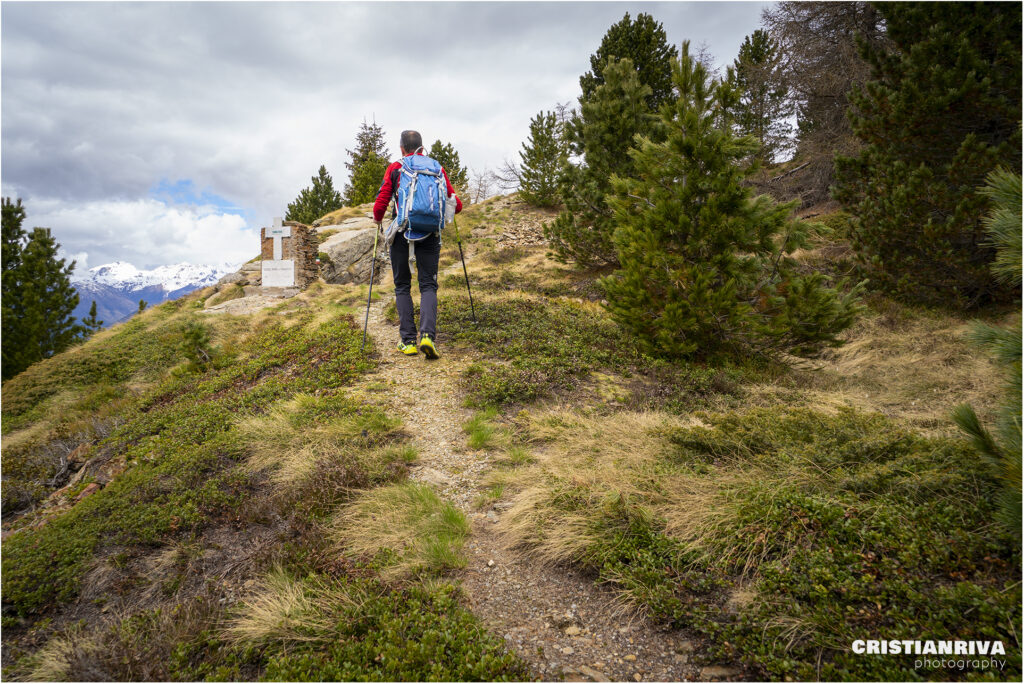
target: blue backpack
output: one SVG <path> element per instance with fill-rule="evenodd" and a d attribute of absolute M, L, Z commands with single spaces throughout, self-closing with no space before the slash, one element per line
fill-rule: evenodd
<path fill-rule="evenodd" d="M 443 226 L 448 198 L 446 181 L 441 166 L 436 160 L 422 155 L 414 154 L 404 157 L 401 162 L 400 177 L 396 202 L 398 230 L 405 231 L 406 239 L 410 241 L 420 240 L 433 233 L 440 232 Z"/>

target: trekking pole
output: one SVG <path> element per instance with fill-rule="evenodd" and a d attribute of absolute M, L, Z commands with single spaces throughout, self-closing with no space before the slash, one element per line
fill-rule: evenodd
<path fill-rule="evenodd" d="M 453 218 L 453 223 L 458 244 L 466 282 L 471 306 L 471 310 L 474 323 L 478 322 L 475 315 L 475 308 L 473 304 L 472 296 L 467 272 L 462 248 L 461 239 L 457 225 L 457 219 Z"/>
<path fill-rule="evenodd" d="M 372 288 L 374 280 L 375 270 L 376 251 L 378 239 L 381 229 L 378 224 L 375 231 L 375 236 L 373 250 L 371 260 L 371 274 L 369 286 L 366 315 L 364 322 L 364 329 L 360 352 L 364 350 L 366 340 L 368 325 L 368 320 L 372 295 Z"/>

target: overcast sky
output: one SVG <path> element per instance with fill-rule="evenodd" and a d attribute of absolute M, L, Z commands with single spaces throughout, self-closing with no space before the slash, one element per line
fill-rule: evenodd
<path fill-rule="evenodd" d="M 27 226 L 50 226 L 67 255 L 78 260 L 77 272 L 119 259 L 146 268 L 183 261 L 198 263 L 241 262 L 258 252 L 258 229 L 283 211 L 324 163 L 340 191 L 348 178 L 344 165 L 361 121 L 374 118 L 386 130 L 391 158 L 397 158 L 399 132 L 406 127 L 420 130 L 428 147 L 435 138 L 454 144 L 464 164 L 478 171 L 516 158 L 533 114 L 579 96 L 578 80 L 608 27 L 628 13 L 648 12 L 663 23 L 671 43 L 705 44 L 720 64 L 732 62 L 744 37 L 758 28 L 762 2 L 616 3 L 338 3 L 334 2 L 46 3 L 2 2 L 2 80 L 0 176 L 3 196 L 22 197 L 28 212 Z"/>

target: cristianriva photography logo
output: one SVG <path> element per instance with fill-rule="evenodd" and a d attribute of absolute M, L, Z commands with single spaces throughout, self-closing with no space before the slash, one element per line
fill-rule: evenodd
<path fill-rule="evenodd" d="M 1002 641 L 973 640 L 922 640 L 890 639 L 884 640 L 860 639 L 852 642 L 851 651 L 857 655 L 874 656 L 901 656 L 914 658 L 914 668 L 920 670 L 933 670 L 940 669 L 964 671 L 969 670 L 983 671 L 988 670 L 1003 671 L 1007 660 L 998 656 L 1005 656 L 1006 652 Z"/>

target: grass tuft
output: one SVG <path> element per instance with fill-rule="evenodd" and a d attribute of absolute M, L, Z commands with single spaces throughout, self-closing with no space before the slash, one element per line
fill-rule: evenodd
<path fill-rule="evenodd" d="M 330 584 L 316 578 L 298 582 L 280 568 L 276 568 L 265 577 L 254 596 L 243 603 L 237 616 L 225 626 L 224 635 L 227 640 L 240 645 L 287 644 L 301 642 L 324 642 L 333 632 L 337 612 L 359 606 L 360 602 L 345 590 L 345 585 Z"/>
<path fill-rule="evenodd" d="M 374 559 L 384 577 L 391 579 L 435 575 L 466 565 L 462 549 L 469 532 L 469 525 L 464 514 L 451 504 L 444 501 L 427 485 L 408 482 L 365 492 L 339 512 L 334 523 L 334 538 L 349 553 Z"/>
<path fill-rule="evenodd" d="M 487 408 L 474 414 L 472 418 L 463 425 L 463 429 L 467 436 L 467 443 L 470 449 L 490 449 L 503 439 L 504 435 L 500 427 L 493 422 L 498 412 L 495 408 Z"/>
<path fill-rule="evenodd" d="M 284 486 L 295 485 L 307 479 L 321 462 L 343 460 L 365 472 L 371 480 L 380 478 L 390 465 L 406 456 L 386 445 L 395 440 L 400 421 L 387 415 L 382 409 L 356 402 L 343 395 L 321 395 L 299 394 L 285 402 L 274 406 L 266 415 L 244 419 L 239 426 L 240 435 L 249 444 L 251 465 L 256 470 L 271 469 L 274 482 Z"/>

